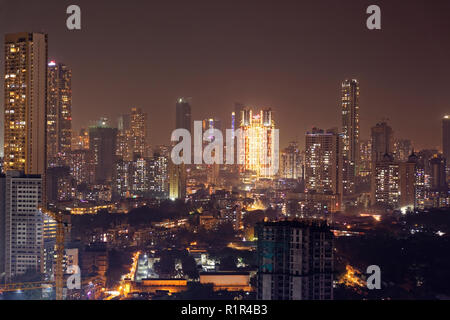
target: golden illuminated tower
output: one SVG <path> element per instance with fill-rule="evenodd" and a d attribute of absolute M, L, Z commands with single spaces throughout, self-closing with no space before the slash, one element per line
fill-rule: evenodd
<path fill-rule="evenodd" d="M 47 138 L 48 144 L 47 155 L 48 167 L 58 166 L 68 164 L 68 156 L 71 151 L 72 125 L 72 94 L 71 85 L 72 71 L 66 65 L 59 63 L 58 65 L 55 61 L 51 61 L 48 65 L 48 84 L 47 107 Z"/>
<path fill-rule="evenodd" d="M 22 171 L 26 174 L 39 174 L 44 176 L 46 167 L 46 127 L 47 119 L 46 110 L 47 78 L 47 35 L 40 33 L 18 33 L 16 34 L 6 34 L 5 39 L 5 70 L 4 97 L 5 121 L 4 144 L 4 165 L 5 171 L 12 170 Z"/>
<path fill-rule="evenodd" d="M 260 178 L 270 178 L 278 173 L 278 167 L 277 142 L 275 128 L 271 109 L 266 109 L 262 110 L 258 113 L 253 114 L 253 110 L 248 109 L 241 110 L 240 143 L 241 149 L 239 155 L 241 164 L 244 171 L 252 171 Z"/>

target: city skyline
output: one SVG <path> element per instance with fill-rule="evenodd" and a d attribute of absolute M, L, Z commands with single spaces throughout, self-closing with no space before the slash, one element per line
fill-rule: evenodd
<path fill-rule="evenodd" d="M 41 30 L 49 34 L 49 59 L 67 64 L 73 71 L 73 128 L 76 133 L 91 120 L 106 117 L 114 121 L 124 112 L 132 107 L 139 107 L 150 116 L 150 145 L 168 144 L 173 127 L 174 105 L 179 97 L 192 97 L 192 118 L 199 120 L 212 117 L 221 119 L 229 128 L 234 104 L 238 102 L 259 108 L 271 107 L 280 129 L 281 146 L 285 148 L 291 140 L 297 140 L 303 149 L 303 134 L 313 127 L 340 127 L 340 84 L 346 79 L 358 79 L 360 87 L 361 140 L 370 137 L 370 128 L 387 116 L 396 138 L 411 139 L 417 149 L 441 147 L 441 119 L 448 111 L 445 72 L 450 66 L 446 58 L 450 49 L 448 44 L 438 40 L 446 34 L 438 31 L 449 26 L 443 13 L 449 5 L 439 1 L 423 15 L 420 10 L 424 1 L 414 1 L 405 6 L 383 3 L 383 31 L 372 33 L 364 28 L 364 2 L 351 1 L 342 5 L 324 3 L 299 5 L 288 3 L 272 13 L 268 2 L 259 3 L 254 14 L 250 2 L 241 4 L 237 10 L 230 5 L 215 6 L 201 2 L 193 5 L 178 3 L 153 5 L 151 10 L 140 10 L 146 4 L 131 2 L 124 13 L 120 4 L 78 2 L 83 10 L 83 29 L 78 32 L 69 32 L 58 19 L 44 19 L 49 15 L 59 15 L 64 22 L 64 5 L 49 0 L 36 4 L 22 1 L 12 7 L 7 16 L 1 18 L 0 27 L 2 34 L 27 30 Z M 139 43 L 139 50 L 130 50 L 127 45 L 113 53 L 113 39 L 124 39 L 127 35 L 132 43 Z M 102 12 L 106 5 L 110 19 L 97 21 L 93 18 Z M 249 16 L 260 30 L 244 20 Z M 354 36 L 354 40 L 344 37 L 350 30 Z M 123 27 L 114 26 L 114 21 L 123 21 Z M 404 121 L 404 114 L 413 114 L 409 121 Z M 197 12 L 201 7 L 203 13 L 199 19 Z M 150 19 L 145 19 L 140 11 L 149 15 Z M 427 23 L 430 15 L 435 23 Z M 123 60 L 124 64 L 115 64 L 116 60 Z M 332 50 L 337 43 L 341 50 Z M 42 18 L 25 19 L 31 15 Z M 410 41 L 413 33 L 415 42 Z M 307 11 L 310 17 L 302 15 Z"/>
<path fill-rule="evenodd" d="M 0 46 L 2 118 L 4 156 L 0 158 L 0 300 L 265 300 L 449 300 L 450 291 L 450 177 L 450 118 L 448 85 L 450 20 L 443 13 L 450 5 L 439 0 L 432 6 L 421 0 L 372 4 L 365 0 L 332 1 L 319 0 L 312 3 L 301 1 L 245 0 L 235 4 L 205 2 L 111 2 L 82 0 L 67 7 L 56 0 L 24 1 L 0 1 Z M 240 303 L 240 314 L 262 315 L 259 303 L 248 307 Z M 191 303 L 181 314 L 191 313 Z"/>

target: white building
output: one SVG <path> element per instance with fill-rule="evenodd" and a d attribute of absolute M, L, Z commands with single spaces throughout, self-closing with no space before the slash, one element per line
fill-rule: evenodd
<path fill-rule="evenodd" d="M 4 272 L 7 280 L 31 270 L 35 271 L 39 273 L 43 272 L 43 216 L 38 207 L 41 201 L 42 191 L 42 178 L 38 175 L 25 175 L 19 171 L 8 171 L 5 176 L 0 176 L 0 273 Z"/>

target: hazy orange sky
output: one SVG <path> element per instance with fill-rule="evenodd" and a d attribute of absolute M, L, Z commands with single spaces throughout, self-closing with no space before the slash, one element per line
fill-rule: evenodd
<path fill-rule="evenodd" d="M 235 101 L 257 107 L 272 107 L 283 145 L 296 138 L 303 146 L 305 132 L 314 126 L 323 128 L 340 127 L 340 83 L 347 78 L 358 78 L 361 86 L 361 130 L 363 138 L 369 136 L 370 127 L 383 118 L 388 118 L 397 138 L 411 138 L 417 148 L 432 148 L 440 145 L 441 117 L 450 110 L 450 1 L 443 0 L 375 1 L 382 9 L 382 31 L 366 30 L 366 9 L 373 1 L 358 0 L 272 1 L 258 0 L 220 1 L 150 1 L 132 0 L 122 1 L 0 0 L 0 34 L 24 31 L 48 32 L 49 36 L 49 58 L 65 63 L 73 69 L 73 127 L 77 130 L 103 115 L 114 120 L 133 106 L 141 107 L 149 114 L 152 145 L 167 143 L 175 123 L 175 101 L 180 96 L 192 97 L 193 120 L 218 116 L 227 126 Z M 68 31 L 66 27 L 66 6 L 77 3 L 82 9 L 82 31 Z M 3 39 L 0 45 L 1 87 L 4 79 Z"/>

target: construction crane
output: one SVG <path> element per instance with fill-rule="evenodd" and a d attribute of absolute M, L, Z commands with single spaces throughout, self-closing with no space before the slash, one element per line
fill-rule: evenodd
<path fill-rule="evenodd" d="M 64 276 L 63 264 L 64 254 L 64 249 L 65 235 L 68 230 L 70 221 L 67 214 L 62 211 L 56 210 L 52 210 L 42 207 L 38 209 L 43 213 L 55 220 L 57 225 L 56 236 L 56 246 L 55 244 L 56 258 L 54 272 L 56 299 L 57 300 L 63 300 Z"/>

